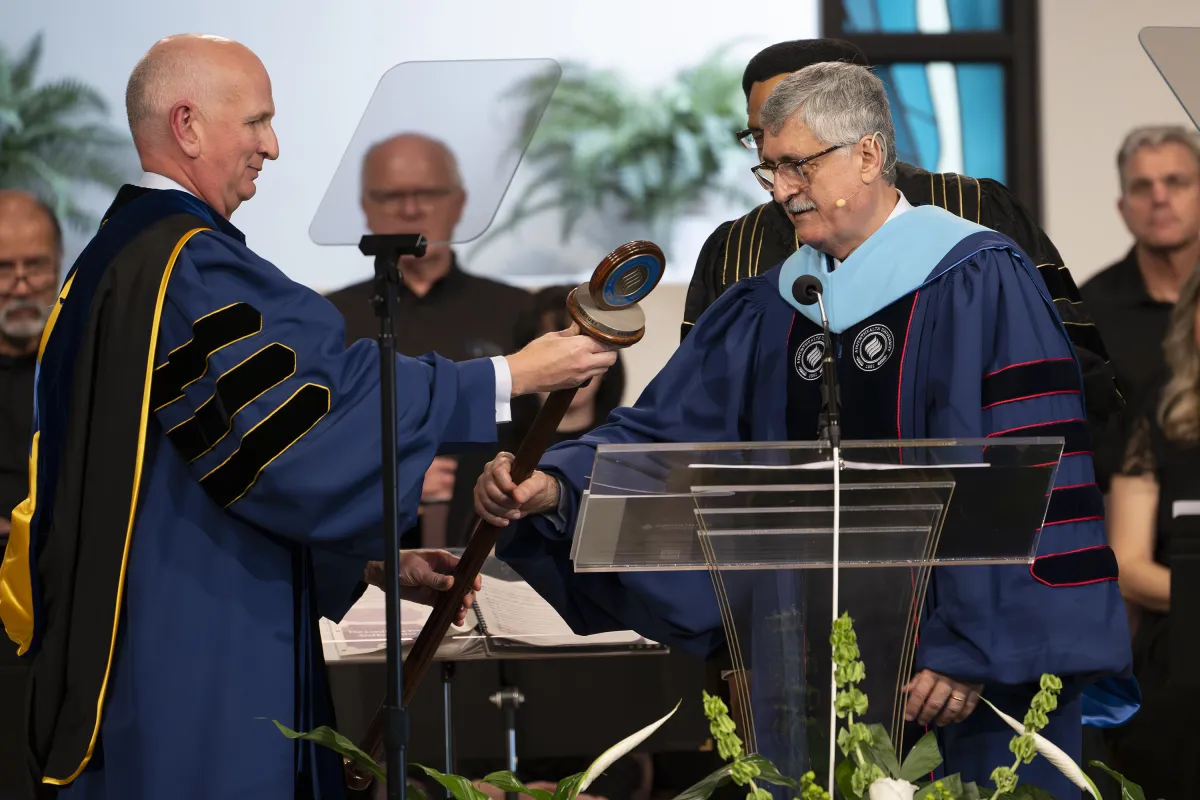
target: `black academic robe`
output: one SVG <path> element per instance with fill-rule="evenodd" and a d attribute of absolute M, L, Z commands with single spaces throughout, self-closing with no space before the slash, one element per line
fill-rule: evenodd
<path fill-rule="evenodd" d="M 1107 426 L 1124 406 L 1104 344 L 1097 329 L 1089 317 L 1076 286 L 1057 249 L 1009 189 L 997 181 L 944 173 L 935 174 L 902 162 L 896 165 L 896 186 L 913 206 L 934 205 L 1005 235 L 1017 243 L 1033 261 L 1052 296 L 1056 310 L 1065 325 L 1084 374 L 1086 415 L 1092 427 Z M 773 201 L 762 204 L 742 217 L 722 224 L 710 235 L 700 253 L 686 299 L 680 340 L 686 337 L 700 316 L 721 294 L 740 279 L 766 273 L 801 247 L 793 225 L 780 205 Z"/>

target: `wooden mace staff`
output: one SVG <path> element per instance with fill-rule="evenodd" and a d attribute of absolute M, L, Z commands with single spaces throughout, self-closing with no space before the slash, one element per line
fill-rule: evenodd
<path fill-rule="evenodd" d="M 573 289 L 567 300 L 567 310 L 582 332 L 600 342 L 622 348 L 636 344 L 644 335 L 645 316 L 638 303 L 656 287 L 665 270 L 665 258 L 659 246 L 647 241 L 633 241 L 620 246 L 602 260 L 589 281 Z M 452 588 L 439 596 L 427 621 L 404 662 L 402 704 L 408 706 L 467 594 L 492 551 L 503 529 L 476 518 L 472 534 L 456 569 Z M 551 391 L 515 455 L 511 473 L 513 483 L 520 484 L 533 473 L 570 406 L 578 388 Z M 375 713 L 359 748 L 378 762 L 384 745 L 384 717 L 382 708 Z M 354 790 L 365 790 L 372 782 L 372 774 L 346 757 L 344 761 L 347 785 Z"/>

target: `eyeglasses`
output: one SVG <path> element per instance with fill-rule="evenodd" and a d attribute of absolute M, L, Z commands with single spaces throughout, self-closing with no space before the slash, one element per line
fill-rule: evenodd
<path fill-rule="evenodd" d="M 757 150 L 762 144 L 764 136 L 762 128 L 748 128 L 735 133 L 735 138 L 738 143 L 747 149 L 752 150 Z"/>
<path fill-rule="evenodd" d="M 19 280 L 23 278 L 28 283 L 30 290 L 37 291 L 45 288 L 54 282 L 57 272 L 56 265 L 50 259 L 21 262 L 20 270 L 15 262 L 0 262 L 0 294 L 9 294 L 16 288 Z"/>
<path fill-rule="evenodd" d="M 427 209 L 433 207 L 437 202 L 446 198 L 458 190 L 454 187 L 440 187 L 409 190 L 373 190 L 367 192 L 367 197 L 375 205 L 404 205 L 411 197 L 419 207 Z"/>
<path fill-rule="evenodd" d="M 773 191 L 777 174 L 792 183 L 805 187 L 810 184 L 813 170 L 812 162 L 830 153 L 848 145 L 838 144 L 814 154 L 797 160 L 783 161 L 773 165 L 763 162 L 750 169 L 763 187 L 769 191 Z"/>

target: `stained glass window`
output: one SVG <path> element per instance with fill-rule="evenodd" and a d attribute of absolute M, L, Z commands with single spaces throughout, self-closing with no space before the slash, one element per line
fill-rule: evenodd
<path fill-rule="evenodd" d="M 848 34 L 877 33 L 889 34 L 922 33 L 930 34 L 975 31 L 999 31 L 1003 29 L 1002 0 L 841 0 L 844 16 L 844 31 Z"/>
<path fill-rule="evenodd" d="M 930 62 L 878 65 L 875 70 L 887 88 L 896 134 L 897 147 L 900 160 L 937 172 L 950 172 L 1007 182 L 1007 124 L 1005 110 L 1005 70 L 999 63 L 969 63 Z"/>
<path fill-rule="evenodd" d="M 995 179 L 1005 184 L 1036 219 L 1040 217 L 1040 140 L 1036 114 L 1038 78 L 1038 0 L 821 0 L 823 36 L 847 39 L 860 47 L 887 87 L 896 129 L 898 158 L 931 171 Z"/>

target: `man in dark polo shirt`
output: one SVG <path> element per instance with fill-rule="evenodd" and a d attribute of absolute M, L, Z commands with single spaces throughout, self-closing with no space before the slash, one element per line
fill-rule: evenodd
<path fill-rule="evenodd" d="M 62 253 L 61 230 L 53 212 L 34 196 L 20 191 L 0 190 L 0 551 L 7 543 L 11 512 L 28 494 L 28 460 L 32 425 L 34 381 L 38 344 L 58 290 Z M 24 760 L 24 723 L 26 668 L 16 657 L 16 644 L 0 640 L 0 800 L 33 798 L 33 789 Z"/>
<path fill-rule="evenodd" d="M 1117 156 L 1121 193 L 1117 207 L 1135 243 L 1123 258 L 1097 273 L 1081 287 L 1081 294 L 1105 342 L 1122 391 L 1132 411 L 1153 400 L 1165 377 L 1166 367 L 1162 345 L 1171 313 L 1183 284 L 1200 262 L 1200 132 L 1178 126 L 1151 126 L 1134 129 L 1127 136 Z M 1095 462 L 1099 482 L 1103 487 L 1122 461 L 1125 439 L 1123 428 L 1113 427 L 1096 437 Z M 1125 418 L 1137 419 L 1132 412 Z"/>
<path fill-rule="evenodd" d="M 453 361 L 512 353 L 536 337 L 529 292 L 462 271 L 449 244 L 430 244 L 423 258 L 402 257 L 399 265 L 402 278 L 395 327 L 397 351 L 410 357 L 433 351 Z M 429 242 L 450 241 L 462 215 L 467 195 L 454 156 L 443 143 L 418 134 L 403 134 L 373 145 L 363 160 L 361 202 L 370 232 L 377 234 L 422 233 Z M 495 452 L 481 452 L 437 458 L 425 476 L 420 513 L 420 532 L 407 532 L 402 547 L 463 545 L 473 507 L 472 490 L 476 479 Z M 347 342 L 377 337 L 380 325 L 372 303 L 373 279 L 334 292 L 328 296 L 346 320 Z M 537 412 L 536 397 L 513 399 L 512 422 L 500 426 L 501 441 L 519 440 Z"/>

